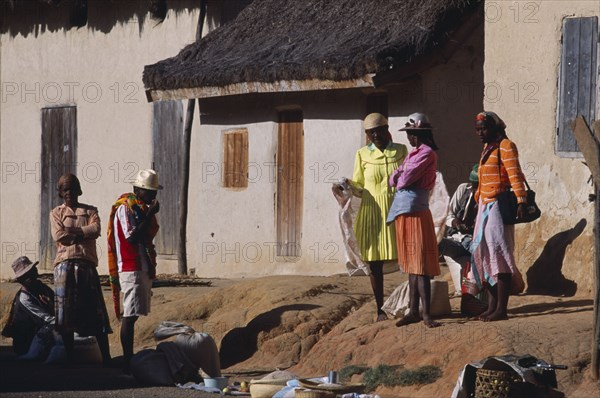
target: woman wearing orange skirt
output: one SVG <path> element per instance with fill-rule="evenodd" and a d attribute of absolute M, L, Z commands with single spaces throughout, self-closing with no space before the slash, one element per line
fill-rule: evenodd
<path fill-rule="evenodd" d="M 389 184 L 397 190 L 387 219 L 388 223 L 395 222 L 398 259 L 404 272 L 409 274 L 409 313 L 397 322 L 397 327 L 421 321 L 418 302 L 421 302 L 424 324 L 428 327 L 440 326 L 430 317 L 431 278 L 440 274 L 437 243 L 432 216 L 429 207 L 429 195 L 435 184 L 437 164 L 437 146 L 433 140 L 432 127 L 425 115 L 420 113 L 414 113 L 401 131 L 406 131 L 410 145 L 414 147 L 402 164 L 390 177 Z"/>

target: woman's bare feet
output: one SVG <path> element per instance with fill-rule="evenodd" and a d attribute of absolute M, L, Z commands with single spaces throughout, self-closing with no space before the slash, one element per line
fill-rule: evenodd
<path fill-rule="evenodd" d="M 409 313 L 402 318 L 396 322 L 396 326 L 399 327 L 414 323 L 417 323 L 421 321 L 421 317 L 418 315 L 413 314 Z"/>
<path fill-rule="evenodd" d="M 431 319 L 424 319 L 423 322 L 425 326 L 429 328 L 433 328 L 441 326 L 441 323 L 435 321 Z"/>
<path fill-rule="evenodd" d="M 495 312 L 485 317 L 481 317 L 481 320 L 485 322 L 498 321 L 503 320 L 507 320 L 508 318 L 507 314 L 502 312 Z"/>
<path fill-rule="evenodd" d="M 477 320 L 482 321 L 488 317 L 494 312 L 490 310 L 487 310 L 482 313 L 472 317 L 468 319 L 473 320 Z"/>
<path fill-rule="evenodd" d="M 388 320 L 386 313 L 382 312 L 380 313 L 378 313 L 377 317 L 376 322 L 380 322 L 383 321 Z"/>

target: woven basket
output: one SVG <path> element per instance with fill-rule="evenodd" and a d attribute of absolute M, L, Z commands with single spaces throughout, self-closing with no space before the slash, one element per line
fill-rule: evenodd
<path fill-rule="evenodd" d="M 295 392 L 295 398 L 334 398 L 336 397 L 336 393 L 330 391 L 316 390 L 306 390 L 296 389 Z"/>
<path fill-rule="evenodd" d="M 477 369 L 476 373 L 475 388 L 475 398 L 509 398 L 514 385 L 522 382 L 522 378 L 514 371 L 508 371 L 484 369 Z"/>
<path fill-rule="evenodd" d="M 251 398 L 272 398 L 272 396 L 286 386 L 288 379 L 271 379 L 269 380 L 251 380 L 249 389 L 250 389 Z"/>

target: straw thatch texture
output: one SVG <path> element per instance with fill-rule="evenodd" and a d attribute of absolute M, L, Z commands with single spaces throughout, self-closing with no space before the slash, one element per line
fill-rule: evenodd
<path fill-rule="evenodd" d="M 176 14 L 189 12 L 200 7 L 200 0 L 35 0 L 0 0 L 0 34 L 8 34 L 12 37 L 19 35 L 27 36 L 31 34 L 37 35 L 46 32 L 55 32 L 84 26 L 91 31 L 99 31 L 105 33 L 112 33 L 115 26 L 131 23 L 133 18 L 139 22 L 140 34 L 145 25 L 150 28 L 154 28 L 164 20 L 168 12 L 172 11 Z"/>
<path fill-rule="evenodd" d="M 367 74 L 391 70 L 409 62 L 416 56 L 424 54 L 444 44 L 451 31 L 456 29 L 462 15 L 473 12 L 480 0 L 254 0 L 234 21 L 217 29 L 199 41 L 187 46 L 176 56 L 145 67 L 143 81 L 148 90 L 170 90 L 185 88 L 219 86 L 243 82 L 263 82 L 270 83 L 278 81 L 316 79 L 337 81 L 360 78 Z"/>

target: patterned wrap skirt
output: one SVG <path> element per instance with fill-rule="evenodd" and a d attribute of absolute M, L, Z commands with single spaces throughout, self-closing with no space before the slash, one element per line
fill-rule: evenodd
<path fill-rule="evenodd" d="M 405 214 L 397 216 L 395 220 L 396 234 L 396 241 L 398 249 L 398 260 L 404 272 L 410 274 L 430 276 L 431 277 L 440 275 L 439 257 L 437 241 L 431 211 L 429 209 Z"/>
<path fill-rule="evenodd" d="M 81 336 L 90 336 L 112 332 L 96 266 L 86 261 L 75 259 L 70 259 L 57 264 L 54 269 L 55 309 L 56 322 L 55 327 L 58 332 L 76 332 Z"/>
<path fill-rule="evenodd" d="M 514 256 L 515 239 L 514 236 L 514 225 L 504 225 L 497 201 L 479 205 L 478 210 L 471 249 L 472 254 L 473 274 L 478 286 L 481 287 L 483 282 L 486 282 L 493 286 L 497 283 L 497 275 L 500 273 L 506 273 L 513 274 L 518 272 Z"/>

